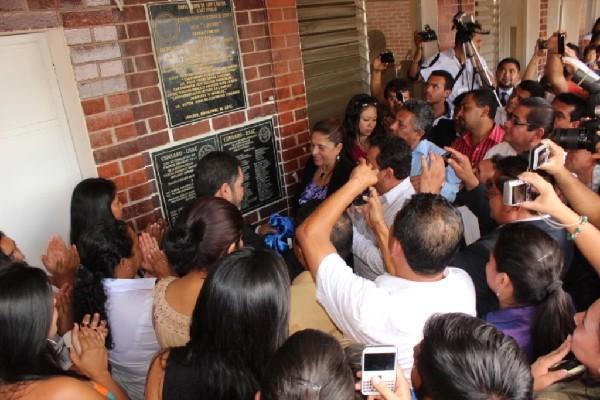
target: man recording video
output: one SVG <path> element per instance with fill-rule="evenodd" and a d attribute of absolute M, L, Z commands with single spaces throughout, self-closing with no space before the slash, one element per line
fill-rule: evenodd
<path fill-rule="evenodd" d="M 416 49 L 408 74 L 411 79 L 422 79 L 426 81 L 433 70 L 444 70 L 451 74 L 455 82 L 449 100 L 450 102 L 461 93 L 482 87 L 480 74 L 477 70 L 474 59 L 468 55 L 467 48 L 471 42 L 478 53 L 481 46 L 482 39 L 481 35 L 489 33 L 483 31 L 481 25 L 473 20 L 471 16 L 459 12 L 453 19 L 453 27 L 456 31 L 454 47 L 437 53 L 433 57 L 423 60 L 423 35 L 416 31 L 414 38 Z M 481 59 L 482 69 L 486 71 L 488 70 L 485 60 Z M 488 80 L 493 83 L 493 76 L 485 71 Z"/>

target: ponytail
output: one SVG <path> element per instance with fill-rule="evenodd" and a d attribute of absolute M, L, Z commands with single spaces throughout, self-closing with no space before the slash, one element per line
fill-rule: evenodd
<path fill-rule="evenodd" d="M 532 328 L 532 340 L 535 358 L 549 353 L 558 347 L 573 330 L 575 326 L 572 314 L 572 304 L 567 294 L 562 288 L 562 281 L 556 279 L 546 288 L 546 297 L 537 307 Z"/>

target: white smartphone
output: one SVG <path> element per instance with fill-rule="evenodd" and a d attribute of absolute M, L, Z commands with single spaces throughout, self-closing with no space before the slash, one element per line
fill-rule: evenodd
<path fill-rule="evenodd" d="M 390 345 L 383 345 L 381 346 L 368 346 L 363 350 L 362 357 L 362 369 L 361 392 L 365 395 L 378 395 L 379 393 L 371 383 L 372 377 L 378 377 L 393 391 L 395 391 L 396 372 L 397 364 L 397 351 L 396 346 Z"/>

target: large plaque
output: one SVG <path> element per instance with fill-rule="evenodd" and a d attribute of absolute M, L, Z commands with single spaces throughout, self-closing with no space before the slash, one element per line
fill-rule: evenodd
<path fill-rule="evenodd" d="M 272 121 L 267 120 L 261 122 L 209 136 L 157 151 L 152 153 L 152 160 L 164 214 L 169 223 L 173 225 L 185 204 L 196 197 L 193 184 L 194 172 L 198 160 L 210 151 L 223 150 L 233 153 L 240 161 L 244 175 L 244 198 L 241 211 L 245 213 L 280 199 L 283 195 Z"/>
<path fill-rule="evenodd" d="M 151 30 L 170 126 L 177 126 L 231 111 L 245 108 L 245 97 L 240 62 L 240 55 L 234 19 L 230 0 L 216 0 L 212 1 L 192 1 L 193 10 L 192 14 L 186 2 L 173 2 L 147 5 Z"/>

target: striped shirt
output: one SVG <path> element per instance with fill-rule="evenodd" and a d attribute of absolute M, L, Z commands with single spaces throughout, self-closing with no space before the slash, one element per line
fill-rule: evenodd
<path fill-rule="evenodd" d="M 467 156 L 470 160 L 473 167 L 477 166 L 484 157 L 488 150 L 497 144 L 503 142 L 505 131 L 499 124 L 494 124 L 494 126 L 486 138 L 476 145 L 473 145 L 472 140 L 472 135 L 469 131 L 457 139 L 452 143 L 451 147 Z"/>

